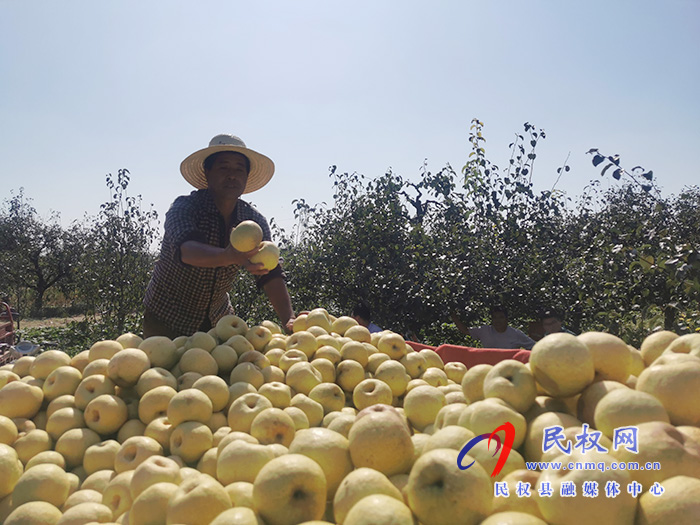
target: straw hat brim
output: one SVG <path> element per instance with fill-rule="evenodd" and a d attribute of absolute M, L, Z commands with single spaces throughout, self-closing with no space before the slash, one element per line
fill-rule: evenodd
<path fill-rule="evenodd" d="M 246 186 L 243 193 L 250 193 L 259 189 L 266 185 L 273 176 L 275 167 L 273 162 L 270 158 L 255 151 L 244 147 L 232 145 L 216 145 L 202 149 L 188 156 L 181 164 L 180 169 L 183 176 L 190 184 L 199 189 L 204 189 L 208 187 L 203 165 L 206 158 L 213 154 L 221 152 L 236 152 L 244 155 L 250 160 L 250 170 Z"/>

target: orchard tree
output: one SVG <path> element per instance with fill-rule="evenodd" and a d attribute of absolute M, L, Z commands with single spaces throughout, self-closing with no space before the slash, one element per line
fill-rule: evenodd
<path fill-rule="evenodd" d="M 59 222 L 59 217 L 55 212 L 47 219 L 42 219 L 21 190 L 14 197 L 5 201 L 0 214 L 0 272 L 3 276 L 4 287 L 9 288 L 18 300 L 24 297 L 27 291 L 32 299 L 32 313 L 40 316 L 47 291 L 64 283 L 70 278 L 73 270 L 76 252 L 76 239 L 72 231 L 63 230 Z"/>
<path fill-rule="evenodd" d="M 140 196 L 129 196 L 127 191 L 131 176 L 126 169 L 121 169 L 115 178 L 112 174 L 106 175 L 106 183 L 111 195 L 110 200 L 101 205 L 99 214 L 91 220 L 80 264 L 80 278 L 77 282 L 79 292 L 87 303 L 90 313 L 99 314 L 101 322 L 116 336 L 128 329 L 137 331 L 141 320 L 143 296 L 151 274 L 154 258 L 151 248 L 156 237 L 157 215 L 153 209 L 143 210 Z"/>
<path fill-rule="evenodd" d="M 290 292 L 298 311 L 323 305 L 336 315 L 347 313 L 358 300 L 368 302 L 379 325 L 434 344 L 451 341 L 473 343 L 455 331 L 454 317 L 473 325 L 487 321 L 488 306 L 498 304 L 507 307 L 516 324 L 535 320 L 542 308 L 555 308 L 565 313 L 567 325 L 575 331 L 598 329 L 621 334 L 637 345 L 649 331 L 648 320 L 661 310 L 663 326 L 675 330 L 697 325 L 699 252 L 697 223 L 700 201 L 697 189 L 687 191 L 677 198 L 661 199 L 654 190 L 651 173 L 637 169 L 639 181 L 600 192 L 598 179 L 593 181 L 576 201 L 555 188 L 534 192 L 533 179 L 537 145 L 546 135 L 528 122 L 510 145 L 511 154 L 504 169 L 487 159 L 482 123 L 474 118 L 469 135 L 472 152 L 459 176 L 449 165 L 434 174 L 424 166 L 416 183 L 390 171 L 375 179 L 355 173 L 339 173 L 333 165 L 329 173 L 335 190 L 332 205 L 309 205 L 302 199 L 295 201 L 297 225 L 291 236 L 272 226 L 282 248 Z M 244 290 L 236 289 L 233 298 L 237 311 L 261 314 L 270 311 L 248 284 Z M 607 160 L 604 170 L 616 180 L 626 176 L 617 156 L 605 158 L 594 149 L 596 166 Z M 566 163 L 558 169 L 559 177 L 571 170 Z"/>

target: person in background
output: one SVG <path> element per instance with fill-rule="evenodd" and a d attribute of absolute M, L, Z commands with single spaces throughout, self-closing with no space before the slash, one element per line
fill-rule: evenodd
<path fill-rule="evenodd" d="M 540 316 L 545 335 L 548 335 L 552 333 L 567 333 L 573 335 L 577 335 L 565 328 L 562 323 L 564 317 L 560 313 L 552 309 L 543 311 Z"/>
<path fill-rule="evenodd" d="M 365 303 L 361 302 L 356 305 L 353 309 L 351 315 L 360 325 L 366 327 L 371 333 L 375 333 L 383 330 L 375 324 L 371 322 L 371 316 L 370 307 Z"/>
<path fill-rule="evenodd" d="M 529 322 L 528 327 L 527 335 L 536 342 L 543 338 L 545 334 L 541 319 L 536 319 L 538 320 Z"/>
<path fill-rule="evenodd" d="M 452 318 L 459 330 L 463 333 L 479 340 L 485 348 L 515 349 L 520 348 L 531 350 L 536 342 L 520 330 L 519 330 L 508 325 L 508 315 L 507 310 L 503 307 L 495 306 L 490 309 L 491 320 L 491 324 L 478 327 L 469 328 L 461 322 L 455 313 Z"/>

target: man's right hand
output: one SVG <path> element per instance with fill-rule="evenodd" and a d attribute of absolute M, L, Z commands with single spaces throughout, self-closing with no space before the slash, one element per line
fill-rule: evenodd
<path fill-rule="evenodd" d="M 270 272 L 266 269 L 262 263 L 254 263 L 250 261 L 250 258 L 257 254 L 260 248 L 259 246 L 248 252 L 238 252 L 232 245 L 228 245 L 225 250 L 227 257 L 230 258 L 232 264 L 242 267 L 254 275 L 264 275 Z"/>

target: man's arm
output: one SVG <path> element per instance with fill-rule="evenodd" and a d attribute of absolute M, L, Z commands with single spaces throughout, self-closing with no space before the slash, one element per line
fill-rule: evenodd
<path fill-rule="evenodd" d="M 253 263 L 248 259 L 260 250 L 258 248 L 246 253 L 236 251 L 230 244 L 226 248 L 222 248 L 192 240 L 184 242 L 180 247 L 181 259 L 183 263 L 191 266 L 211 268 L 235 265 L 243 267 L 252 274 L 257 275 L 263 275 L 269 272 L 263 268 L 262 263 Z"/>
<path fill-rule="evenodd" d="M 458 318 L 457 314 L 453 312 L 451 315 L 451 319 L 455 324 L 459 331 L 466 335 L 473 336 L 471 332 L 469 327 L 468 327 Z"/>
<path fill-rule="evenodd" d="M 288 333 L 292 331 L 292 325 L 295 317 L 285 280 L 280 277 L 272 279 L 264 284 L 263 288 L 278 317 Z"/>
<path fill-rule="evenodd" d="M 516 333 L 516 343 L 517 347 L 521 347 L 526 349 L 531 350 L 535 343 L 535 341 L 525 334 L 525 333 L 518 329 L 512 328 Z"/>

